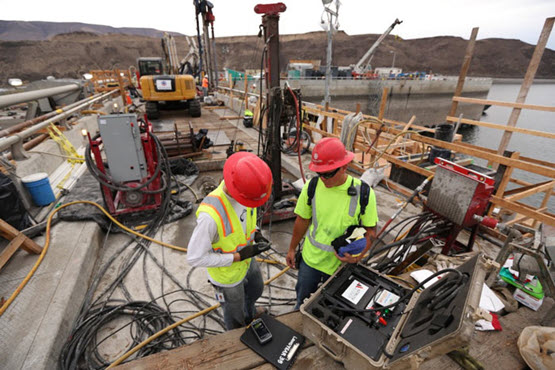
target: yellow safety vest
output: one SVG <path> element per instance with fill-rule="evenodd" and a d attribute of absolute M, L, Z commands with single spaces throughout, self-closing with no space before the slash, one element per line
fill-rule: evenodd
<path fill-rule="evenodd" d="M 201 203 L 196 213 L 197 218 L 200 212 L 208 213 L 216 222 L 219 239 L 212 247 L 215 253 L 235 253 L 249 245 L 253 244 L 257 215 L 256 208 L 247 208 L 246 233 L 243 230 L 240 220 L 223 189 L 223 181 L 219 187 L 210 193 Z M 210 277 L 215 281 L 223 285 L 230 285 L 235 284 L 243 280 L 249 268 L 251 259 L 238 262 L 233 262 L 231 266 L 223 267 L 213 267 L 207 268 Z"/>

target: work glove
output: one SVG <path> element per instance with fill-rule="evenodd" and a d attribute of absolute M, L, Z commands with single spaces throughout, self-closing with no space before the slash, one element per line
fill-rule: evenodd
<path fill-rule="evenodd" d="M 251 258 L 260 254 L 261 253 L 266 251 L 270 249 L 271 245 L 270 243 L 259 243 L 248 246 L 247 246 L 238 252 L 240 256 L 240 261 L 247 260 L 245 259 Z"/>
<path fill-rule="evenodd" d="M 269 243 L 269 240 L 268 240 L 264 237 L 260 231 L 256 231 L 255 233 L 254 240 L 256 243 Z"/>

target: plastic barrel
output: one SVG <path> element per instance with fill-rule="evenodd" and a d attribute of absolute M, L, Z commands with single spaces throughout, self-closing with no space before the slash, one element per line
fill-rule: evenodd
<path fill-rule="evenodd" d="M 436 147 L 432 147 L 430 151 L 428 160 L 431 165 L 434 165 L 435 158 L 439 157 L 445 159 L 450 160 L 451 154 L 451 150 Z"/>
<path fill-rule="evenodd" d="M 29 175 L 21 179 L 22 182 L 26 188 L 29 192 L 35 205 L 40 206 L 44 206 L 49 204 L 55 201 L 55 197 L 50 184 L 47 173 L 38 173 Z"/>
<path fill-rule="evenodd" d="M 454 126 L 450 124 L 444 124 L 437 126 L 435 129 L 435 133 L 434 137 L 439 140 L 450 142 L 454 141 L 453 140 L 454 134 Z"/>

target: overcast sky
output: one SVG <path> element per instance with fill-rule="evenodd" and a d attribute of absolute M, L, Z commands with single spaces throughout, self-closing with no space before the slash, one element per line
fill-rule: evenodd
<path fill-rule="evenodd" d="M 536 44 L 546 18 L 555 16 L 555 0 L 413 0 L 372 1 L 368 0 L 342 0 L 339 12 L 339 29 L 349 34 L 383 33 L 396 17 L 404 22 L 392 32 L 406 39 L 445 35 L 458 36 L 468 39 L 473 27 L 479 27 L 478 39 L 489 38 L 505 38 L 518 39 L 531 44 Z M 193 0 L 131 1 L 95 0 L 87 3 L 73 0 L 53 0 L 49 1 L 27 0 L 2 0 L 0 19 L 7 20 L 78 22 L 107 25 L 117 27 L 144 27 L 177 32 L 189 35 L 196 34 Z M 257 33 L 261 17 L 253 12 L 254 5 L 273 1 L 249 0 L 212 0 L 214 7 L 216 36 L 252 35 Z M 300 33 L 321 30 L 320 24 L 323 8 L 321 0 L 283 0 L 288 9 L 280 17 L 280 32 L 284 34 Z M 555 49 L 555 29 L 548 43 L 548 48 Z"/>

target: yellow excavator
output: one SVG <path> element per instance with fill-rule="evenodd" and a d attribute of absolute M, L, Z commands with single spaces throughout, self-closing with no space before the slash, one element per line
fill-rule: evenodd
<path fill-rule="evenodd" d="M 201 107 L 199 99 L 197 97 L 197 91 L 194 77 L 190 75 L 174 74 L 167 74 L 164 67 L 166 63 L 162 57 L 142 57 L 137 60 L 138 68 L 138 72 L 140 75 L 140 87 L 142 91 L 143 98 L 146 102 L 146 114 L 149 119 L 158 119 L 160 116 L 160 109 L 166 107 L 171 107 L 184 106 L 192 117 L 201 117 Z"/>

